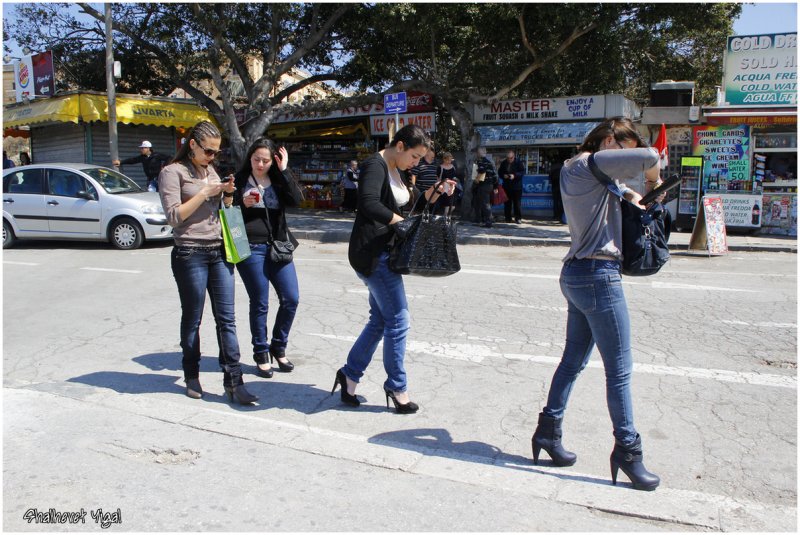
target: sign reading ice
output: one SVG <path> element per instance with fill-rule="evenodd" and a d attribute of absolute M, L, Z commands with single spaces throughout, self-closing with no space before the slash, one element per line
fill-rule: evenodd
<path fill-rule="evenodd" d="M 729 105 L 756 106 L 797 106 L 797 33 L 744 36 L 728 36 L 725 63 L 725 74 L 724 79 L 726 100 Z"/>

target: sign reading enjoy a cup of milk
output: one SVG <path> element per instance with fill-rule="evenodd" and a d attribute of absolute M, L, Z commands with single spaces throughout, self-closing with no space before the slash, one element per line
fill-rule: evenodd
<path fill-rule="evenodd" d="M 797 33 L 786 33 L 745 36 L 728 36 L 724 72 L 725 97 L 728 105 L 757 106 L 797 106 Z"/>

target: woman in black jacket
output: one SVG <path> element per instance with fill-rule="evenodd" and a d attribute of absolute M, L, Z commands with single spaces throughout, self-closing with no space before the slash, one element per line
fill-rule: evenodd
<path fill-rule="evenodd" d="M 383 339 L 383 362 L 388 377 L 384 383 L 387 405 L 391 397 L 397 413 L 415 413 L 420 407 L 409 400 L 404 363 L 405 348 L 410 316 L 402 276 L 388 269 L 389 249 L 394 236 L 393 225 L 402 220 L 399 209 L 415 200 L 415 190 L 401 173 L 415 166 L 431 146 L 431 140 L 418 125 L 407 125 L 397 132 L 389 147 L 362 161 L 359 179 L 358 208 L 349 245 L 349 262 L 368 289 L 370 309 L 369 320 L 349 353 L 345 366 L 337 371 L 333 391 L 340 385 L 342 402 L 358 407 L 360 402 L 354 394 L 356 386 L 370 362 L 379 342 Z M 433 204 L 445 188 L 444 182 L 438 182 L 425 191 L 425 198 Z M 449 181 L 450 191 L 454 191 L 454 181 Z"/>
<path fill-rule="evenodd" d="M 252 255 L 236 265 L 250 299 L 249 320 L 255 361 L 260 376 L 270 378 L 273 374 L 270 364 L 276 359 L 280 371 L 289 372 L 295 367 L 285 356 L 285 350 L 299 300 L 299 286 L 293 261 L 281 261 L 272 257 L 271 252 L 275 242 L 290 242 L 295 248 L 298 244 L 287 227 L 284 208 L 297 206 L 303 199 L 302 191 L 288 168 L 288 153 L 283 146 L 277 151 L 274 142 L 266 138 L 259 138 L 249 149 L 241 169 L 235 176 L 234 204 L 241 207 Z M 269 284 L 273 286 L 280 301 L 274 324 L 271 343 L 267 343 L 267 323 Z"/>

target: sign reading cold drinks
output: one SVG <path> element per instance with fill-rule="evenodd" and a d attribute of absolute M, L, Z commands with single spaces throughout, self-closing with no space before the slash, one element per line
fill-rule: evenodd
<path fill-rule="evenodd" d="M 728 104 L 751 106 L 763 105 L 768 106 L 797 106 L 797 34 L 793 33 L 744 36 L 728 36 L 724 72 L 725 97 Z"/>

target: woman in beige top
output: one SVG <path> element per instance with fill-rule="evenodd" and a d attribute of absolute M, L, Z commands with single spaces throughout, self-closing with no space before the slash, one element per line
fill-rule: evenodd
<path fill-rule="evenodd" d="M 196 399 L 202 397 L 203 393 L 199 378 L 200 353 L 199 332 L 206 291 L 210 295 L 220 346 L 219 361 L 224 373 L 224 388 L 230 399 L 240 404 L 252 404 L 259 399 L 247 391 L 243 383 L 234 312 L 234 284 L 233 265 L 226 262 L 218 210 L 221 200 L 229 207 L 233 199 L 234 184 L 232 180 L 221 181 L 211 163 L 219 152 L 221 133 L 212 123 L 204 121 L 197 124 L 189 133 L 173 162 L 162 170 L 159 176 L 159 194 L 169 223 L 173 228 L 175 243 L 171 256 L 172 269 L 178 288 L 182 311 L 180 333 L 183 356 L 182 364 L 187 387 L 186 395 Z"/>

